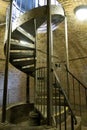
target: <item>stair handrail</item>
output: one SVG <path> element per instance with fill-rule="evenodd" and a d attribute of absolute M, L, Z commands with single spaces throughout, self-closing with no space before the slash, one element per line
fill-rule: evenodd
<path fill-rule="evenodd" d="M 81 84 L 84 89 L 87 89 L 87 88 L 76 76 L 72 74 L 72 71 L 71 73 L 65 64 L 66 70 L 66 71 L 75 79 Z"/>
<path fill-rule="evenodd" d="M 66 100 L 68 106 L 71 113 L 71 115 L 73 118 L 75 122 L 75 124 L 77 124 L 77 120 L 74 113 L 73 112 L 71 105 L 65 92 L 63 88 L 60 84 L 60 82 L 55 69 L 52 69 L 54 75 L 57 81 L 57 83 L 62 92 L 63 95 Z"/>

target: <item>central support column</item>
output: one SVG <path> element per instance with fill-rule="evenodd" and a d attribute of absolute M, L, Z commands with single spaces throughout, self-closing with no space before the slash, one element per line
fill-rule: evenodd
<path fill-rule="evenodd" d="M 53 50 L 52 52 L 52 36 L 51 21 L 51 0 L 47 0 L 47 125 L 52 125 L 52 70 L 51 72 L 52 68 L 52 58 L 51 58 Z"/>
<path fill-rule="evenodd" d="M 11 26 L 12 12 L 12 4 L 13 0 L 11 0 L 10 3 L 9 17 L 8 28 L 8 32 L 7 37 L 8 35 L 6 46 L 6 57 L 5 66 L 5 70 L 4 83 L 3 95 L 3 99 L 2 110 L 2 123 L 5 123 L 6 119 L 6 112 L 7 98 L 7 92 L 8 82 L 8 78 L 9 64 L 10 50 L 10 46 L 11 32 Z"/>

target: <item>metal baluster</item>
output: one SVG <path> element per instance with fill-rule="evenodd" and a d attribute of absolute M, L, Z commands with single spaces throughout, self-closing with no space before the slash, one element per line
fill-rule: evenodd
<path fill-rule="evenodd" d="M 72 77 L 73 83 L 72 82 L 73 88 L 73 92 L 74 104 L 74 111 L 75 109 L 75 93 L 74 82 L 74 77 Z"/>
<path fill-rule="evenodd" d="M 68 100 L 70 98 L 69 93 L 70 95 L 70 89 L 69 85 L 70 87 L 69 82 L 69 74 L 67 69 L 67 65 L 66 68 L 66 72 L 67 76 L 66 74 L 67 80 L 67 90 Z"/>
<path fill-rule="evenodd" d="M 85 89 L 85 93 L 86 101 L 86 109 L 87 107 L 87 89 Z"/>
<path fill-rule="evenodd" d="M 74 123 L 72 113 L 71 116 L 71 130 L 74 130 Z"/>
<path fill-rule="evenodd" d="M 45 84 L 46 95 L 47 97 L 47 67 L 45 70 L 46 81 Z M 47 116 L 47 100 L 46 103 L 46 108 L 45 106 L 46 114 L 46 118 Z"/>
<path fill-rule="evenodd" d="M 56 85 L 57 85 L 56 81 L 56 77 L 55 79 L 55 84 L 54 82 L 55 87 L 54 85 L 55 89 L 55 112 L 56 124 L 56 129 L 58 127 L 58 123 L 57 114 L 57 110 L 58 102 L 57 98 L 58 96 L 57 92 L 58 92 Z"/>
<path fill-rule="evenodd" d="M 30 85 L 29 87 L 30 82 L 30 78 L 28 74 L 27 74 L 26 87 L 26 103 L 30 103 L 30 90 L 29 92 L 30 88 L 29 90 Z"/>
<path fill-rule="evenodd" d="M 39 72 L 38 79 L 39 77 L 38 82 L 39 82 L 38 87 L 38 94 L 39 96 L 37 96 L 37 103 L 38 101 L 38 97 L 39 99 L 40 93 L 40 69 L 38 70 Z M 40 106 L 39 104 L 38 104 L 38 109 L 40 109 L 39 105 Z M 40 103 L 40 98 L 39 101 Z"/>
<path fill-rule="evenodd" d="M 26 0 L 25 5 L 25 12 L 27 9 L 27 7 L 29 3 L 29 0 Z"/>
<path fill-rule="evenodd" d="M 39 70 L 39 96 L 38 97 L 40 101 L 39 108 L 41 112 L 41 78 L 40 80 L 41 74 L 41 67 Z M 39 97 L 40 95 L 40 99 Z"/>
<path fill-rule="evenodd" d="M 41 72 L 41 111 L 43 114 L 43 71 L 42 73 L 43 69 L 42 67 Z"/>
<path fill-rule="evenodd" d="M 67 119 L 66 114 L 66 101 L 64 97 L 64 118 L 65 126 L 65 130 L 67 130 L 67 126 L 66 117 Z"/>
<path fill-rule="evenodd" d="M 80 82 L 78 86 L 79 88 L 79 99 L 78 97 L 79 101 L 80 111 L 80 117 L 82 113 L 81 112 L 81 95 L 80 86 Z"/>
<path fill-rule="evenodd" d="M 43 90 L 44 95 L 44 99 L 45 99 L 46 91 L 45 88 L 45 77 L 46 79 L 45 74 L 45 67 L 44 69 L 44 86 L 43 84 L 44 92 Z M 43 111 L 44 116 L 45 114 L 45 106 L 46 106 L 45 102 L 46 104 L 45 100 L 44 101 L 44 105 L 43 108 L 44 106 Z"/>
<path fill-rule="evenodd" d="M 38 8 L 39 6 L 39 0 L 38 1 Z"/>
<path fill-rule="evenodd" d="M 39 73 L 37 69 L 36 72 L 37 70 L 37 79 L 36 88 L 36 92 L 35 90 L 36 95 L 35 102 L 38 109 L 38 99 L 37 101 L 38 95 L 38 91 L 39 83 L 38 85 L 39 79 L 38 81 L 39 74 L 38 76 Z"/>
<path fill-rule="evenodd" d="M 17 14 L 16 10 L 17 10 L 15 6 L 15 12 L 14 10 L 15 14 L 15 19 L 16 17 L 16 12 Z M 15 1 L 16 3 L 17 5 L 17 0 Z"/>
<path fill-rule="evenodd" d="M 59 86 L 59 130 L 61 130 L 61 90 Z"/>
<path fill-rule="evenodd" d="M 20 0 L 20 4 L 19 8 L 20 6 L 20 11 L 19 15 L 21 15 L 22 5 L 22 0 Z"/>

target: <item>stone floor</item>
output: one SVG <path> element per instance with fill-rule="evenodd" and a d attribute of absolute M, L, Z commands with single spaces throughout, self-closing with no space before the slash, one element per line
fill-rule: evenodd
<path fill-rule="evenodd" d="M 83 125 L 81 130 L 87 130 L 87 127 L 84 126 Z"/>
<path fill-rule="evenodd" d="M 42 126 L 28 126 L 30 125 L 29 121 L 25 121 L 17 124 L 13 124 L 5 123 L 6 124 L 1 123 L 0 126 L 0 130 L 59 130 L 59 128 L 52 127 L 44 125 Z M 77 129 L 77 128 L 76 126 L 75 130 L 87 130 L 87 127 L 83 127 L 82 125 L 82 129 Z M 69 130 L 70 130 L 71 127 L 70 127 L 68 128 L 66 129 Z M 64 130 L 64 127 L 62 127 L 61 130 Z"/>

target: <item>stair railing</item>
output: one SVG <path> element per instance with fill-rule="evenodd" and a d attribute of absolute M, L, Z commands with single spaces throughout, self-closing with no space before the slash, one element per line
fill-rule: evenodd
<path fill-rule="evenodd" d="M 35 94 L 36 92 L 35 97 L 35 101 L 36 107 L 42 114 L 43 115 L 45 116 L 43 117 L 47 117 L 47 112 L 46 114 L 47 106 L 46 108 L 47 104 L 46 99 L 47 90 L 46 92 L 47 88 L 47 82 L 46 84 L 47 79 L 47 75 L 46 77 L 47 73 L 47 68 L 45 67 L 40 67 L 36 70 L 37 76 L 37 83 L 36 90 Z"/>
<path fill-rule="evenodd" d="M 86 110 L 87 108 L 87 87 L 77 78 L 75 77 L 77 76 L 75 76 L 69 71 L 67 67 L 66 66 L 67 77 L 67 81 L 68 95 L 69 101 L 71 102 L 73 109 L 73 111 L 74 109 L 77 115 L 77 111 L 79 115 L 82 115 L 82 112 Z"/>
<path fill-rule="evenodd" d="M 52 90 L 52 114 L 53 112 L 52 120 L 52 124 L 56 126 L 60 130 L 61 130 L 63 126 L 65 128 L 63 129 L 67 129 L 68 122 L 67 124 L 68 113 L 69 115 L 70 113 L 71 120 L 71 124 L 70 129 L 73 130 L 74 130 L 74 124 L 78 123 L 77 122 L 77 120 L 73 112 L 67 96 L 66 95 L 63 89 L 60 85 L 59 80 L 57 74 L 55 70 L 53 70 L 53 74 L 52 83 L 53 81 Z M 36 107 L 41 113 L 45 118 L 46 119 L 47 119 L 47 67 L 41 67 L 36 70 L 37 72 L 37 81 L 36 96 L 36 102 L 35 100 Z M 46 121 L 45 119 L 45 124 L 46 122 Z M 63 122 L 63 125 L 62 124 Z"/>
<path fill-rule="evenodd" d="M 77 120 L 73 111 L 71 105 L 65 92 L 63 88 L 61 87 L 59 79 L 55 70 L 53 69 L 54 80 L 53 83 L 55 90 L 55 105 L 56 115 L 57 117 L 57 107 L 59 107 L 59 123 L 60 121 L 59 125 L 59 129 L 61 130 L 62 126 L 62 119 L 64 115 L 64 124 L 66 125 L 64 125 L 64 129 L 68 128 L 67 127 L 67 117 L 68 119 L 67 114 L 67 108 L 68 106 L 69 113 L 71 117 L 71 127 L 70 125 L 71 129 L 72 130 L 74 130 L 74 124 L 77 124 Z M 65 107 L 63 108 L 64 110 L 64 114 L 63 116 L 61 112 L 62 108 L 62 107 Z M 58 122 L 56 117 L 56 127 L 58 125 L 57 121 Z M 59 100 L 56 98 L 59 97 Z M 57 104 L 58 102 L 58 106 Z"/>

